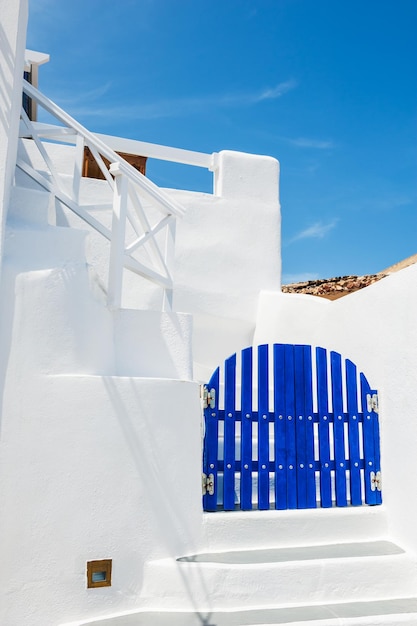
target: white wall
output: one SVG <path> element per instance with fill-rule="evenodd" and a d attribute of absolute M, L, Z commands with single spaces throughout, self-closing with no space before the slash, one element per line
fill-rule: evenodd
<path fill-rule="evenodd" d="M 417 452 L 417 387 L 415 383 L 417 374 L 417 264 L 389 276 L 358 292 L 334 301 L 309 296 L 263 292 L 260 297 L 257 325 L 253 344 L 281 342 L 288 343 L 311 344 L 340 352 L 343 357 L 351 359 L 367 377 L 371 386 L 378 389 L 380 405 L 381 451 L 383 490 L 383 499 L 388 511 L 392 535 L 400 544 L 417 552 L 417 540 L 415 530 L 415 522 L 417 515 L 417 500 L 409 482 L 415 472 L 415 460 Z"/>
<path fill-rule="evenodd" d="M 28 0 L 0 0 L 0 143 L 0 263 L 1 263 L 4 228 L 16 158 L 18 130 L 22 98 L 22 87 L 27 20 L 28 16 Z"/>
<path fill-rule="evenodd" d="M 3 407 L 2 443 L 0 458 L 0 495 L 2 506 L 0 521 L 0 537 L 2 565 L 0 576 L 0 623 L 9 626 L 54 626 L 64 622 L 136 608 L 143 583 L 144 564 L 148 559 L 180 555 L 196 549 L 201 531 L 201 494 L 200 409 L 198 385 L 190 382 L 153 380 L 130 377 L 70 376 L 26 376 L 21 380 L 17 368 L 15 375 L 10 379 Z M 110 557 L 113 561 L 112 587 L 86 590 L 86 561 Z"/>
<path fill-rule="evenodd" d="M 169 191 L 186 209 L 186 215 L 177 225 L 175 274 L 174 283 L 174 310 L 191 312 L 194 320 L 193 350 L 196 379 L 205 380 L 218 363 L 230 353 L 251 343 L 255 326 L 259 292 L 264 289 L 279 289 L 281 270 L 280 247 L 280 209 L 277 198 L 258 200 L 238 194 L 228 198 L 178 191 Z M 243 166 L 247 166 L 248 154 L 242 158 Z M 236 175 L 239 160 L 236 156 Z"/>

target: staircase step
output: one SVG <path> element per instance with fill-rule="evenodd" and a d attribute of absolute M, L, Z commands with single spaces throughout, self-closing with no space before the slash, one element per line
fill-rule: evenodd
<path fill-rule="evenodd" d="M 179 560 L 163 559 L 146 564 L 142 597 L 151 607 L 154 599 L 158 608 L 175 609 L 198 607 L 202 609 L 236 610 L 245 605 L 260 608 L 276 606 L 362 601 L 384 599 L 393 595 L 400 597 L 414 596 L 417 583 L 417 565 L 399 546 L 387 541 L 331 544 L 303 548 L 299 546 L 279 549 L 203 554 L 186 557 Z"/>
<path fill-rule="evenodd" d="M 241 511 L 206 513 L 203 520 L 205 537 L 205 545 L 203 550 L 208 552 L 229 551 L 232 545 L 234 550 L 245 550 L 277 547 L 321 545 L 325 544 L 384 540 L 387 535 L 387 518 L 384 505 L 375 507 L 370 506 L 299 510 L 272 511 Z"/>
<path fill-rule="evenodd" d="M 44 191 L 17 186 L 12 188 L 8 217 L 8 222 L 26 224 L 31 226 L 36 225 L 44 226 L 48 224 L 49 212 L 50 194 Z"/>
<path fill-rule="evenodd" d="M 6 258 L 10 258 L 18 271 L 32 271 L 61 266 L 68 263 L 86 263 L 85 248 L 87 232 L 81 230 L 51 226 L 46 226 L 34 228 L 26 228 L 22 223 L 12 223 L 6 231 L 5 242 L 5 252 Z"/>
<path fill-rule="evenodd" d="M 95 626 L 250 626 L 291 624 L 293 626 L 364 626 L 381 626 L 386 624 L 392 626 L 403 624 L 417 625 L 417 597 L 408 598 L 390 599 L 375 601 L 314 605 L 299 607 L 272 608 L 257 610 L 243 610 L 228 612 L 200 612 L 194 611 L 186 612 L 182 611 L 176 612 L 151 611 L 131 613 L 87 622 Z M 78 622 L 73 626 L 83 626 L 86 622 Z"/>
<path fill-rule="evenodd" d="M 405 553 L 403 549 L 390 541 L 377 541 L 375 542 L 367 542 L 336 544 L 300 547 L 237 551 L 198 554 L 179 558 L 178 562 L 237 564 L 243 565 L 269 563 L 277 563 L 323 559 L 380 556 Z"/>

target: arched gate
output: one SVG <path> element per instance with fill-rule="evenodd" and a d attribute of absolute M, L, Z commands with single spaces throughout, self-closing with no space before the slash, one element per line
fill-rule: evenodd
<path fill-rule="evenodd" d="M 275 344 L 247 348 L 227 359 L 223 368 L 217 368 L 204 390 L 205 429 L 203 463 L 203 505 L 205 511 L 267 509 L 289 509 L 357 505 L 382 503 L 377 391 L 371 389 L 363 373 L 358 376 L 356 367 L 350 360 L 343 360 L 339 353 L 305 345 Z"/>

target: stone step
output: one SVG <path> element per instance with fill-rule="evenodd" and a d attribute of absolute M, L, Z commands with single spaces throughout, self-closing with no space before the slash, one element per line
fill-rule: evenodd
<path fill-rule="evenodd" d="M 18 186 L 14 186 L 11 191 L 11 196 L 8 214 L 8 222 L 30 225 L 46 226 L 48 224 L 49 216 L 50 194 L 39 189 L 32 189 Z"/>
<path fill-rule="evenodd" d="M 223 552 L 211 553 L 203 553 L 182 557 L 176 561 L 194 563 L 210 563 L 244 565 L 271 563 L 279 563 L 323 559 L 379 556 L 401 554 L 405 552 L 397 545 L 388 541 L 376 541 L 374 542 L 366 542 L 297 547 Z"/>
<path fill-rule="evenodd" d="M 12 263 L 17 271 L 33 271 L 50 268 L 59 267 L 68 263 L 79 263 L 86 264 L 85 250 L 87 233 L 81 230 L 46 225 L 35 228 L 26 228 L 24 224 L 20 222 L 9 223 L 5 238 L 5 255 Z"/>
<path fill-rule="evenodd" d="M 154 608 L 176 609 L 197 607 L 202 610 L 236 610 L 243 606 L 262 608 L 277 606 L 377 600 L 392 596 L 405 597 L 413 596 L 417 583 L 417 564 L 397 545 L 387 541 L 326 544 L 324 546 L 294 547 L 220 553 L 212 553 L 189 556 L 180 560 L 163 559 L 149 563 L 145 568 L 145 582 L 141 596 Z"/>
<path fill-rule="evenodd" d="M 204 612 L 192 611 L 188 612 L 180 611 L 176 612 L 148 611 L 130 613 L 86 622 L 80 621 L 66 626 L 83 626 L 88 623 L 97 626 L 262 626 L 276 626 L 284 624 L 295 626 L 378 626 L 386 625 L 395 626 L 402 624 L 417 625 L 417 597 L 393 598 L 378 601 L 356 602 L 315 605 L 299 607 L 272 608 L 257 610 L 243 610 L 228 612 Z"/>
<path fill-rule="evenodd" d="M 220 551 L 302 546 L 381 540 L 387 538 L 387 518 L 384 505 L 373 507 L 369 506 L 322 509 L 272 511 L 241 511 L 205 513 L 203 517 L 204 537 L 204 546 L 202 551 L 215 552 Z"/>

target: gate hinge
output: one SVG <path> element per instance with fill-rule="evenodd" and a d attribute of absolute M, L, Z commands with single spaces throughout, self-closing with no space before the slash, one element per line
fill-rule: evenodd
<path fill-rule="evenodd" d="M 366 395 L 367 405 L 367 411 L 369 412 L 373 411 L 376 413 L 380 412 L 379 411 L 378 398 L 377 392 L 373 394 L 368 394 Z"/>
<path fill-rule="evenodd" d="M 371 487 L 371 491 L 376 491 L 376 490 L 380 492 L 382 488 L 381 471 L 377 471 L 376 473 L 372 471 L 370 474 Z"/>
<path fill-rule="evenodd" d="M 203 408 L 205 409 L 209 407 L 213 409 L 215 408 L 215 404 L 216 394 L 215 389 L 213 388 L 209 390 L 207 386 L 203 384 L 202 389 L 202 393 L 201 393 L 203 404 Z"/>
<path fill-rule="evenodd" d="M 202 475 L 202 491 L 203 495 L 214 495 L 214 474 L 212 474 L 206 475 L 204 472 Z"/>

